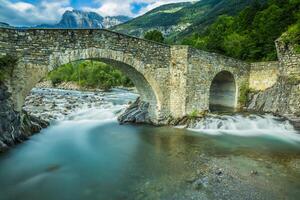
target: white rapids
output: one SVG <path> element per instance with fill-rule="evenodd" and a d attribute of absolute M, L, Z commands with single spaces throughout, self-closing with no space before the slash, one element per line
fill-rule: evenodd
<path fill-rule="evenodd" d="M 287 120 L 269 114 L 261 115 L 256 115 L 252 114 L 247 116 L 238 114 L 234 115 L 211 115 L 204 118 L 195 123 L 192 127 L 187 128 L 192 131 L 199 132 L 212 135 L 219 135 L 226 134 L 249 137 L 254 136 L 268 136 L 293 141 L 293 140 L 300 141 L 300 134 L 296 131 L 291 123 Z"/>

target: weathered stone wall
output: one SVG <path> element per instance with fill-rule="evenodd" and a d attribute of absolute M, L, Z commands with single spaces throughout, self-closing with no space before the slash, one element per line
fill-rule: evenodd
<path fill-rule="evenodd" d="M 248 85 L 249 78 L 250 64 L 245 62 L 217 54 L 203 51 L 191 48 L 189 48 L 188 59 L 187 84 L 186 89 L 188 92 L 186 95 L 186 113 L 188 114 L 196 110 L 203 111 L 209 109 L 209 103 L 210 89 L 212 81 L 217 74 L 223 71 L 227 71 L 231 73 L 235 79 L 236 89 L 236 99 L 234 104 L 239 108 L 240 104 L 238 100 L 241 93 L 240 91 L 243 85 Z"/>
<path fill-rule="evenodd" d="M 293 46 L 291 45 L 286 44 L 279 38 L 275 43 L 276 45 L 277 53 L 280 64 L 279 69 L 281 77 L 282 76 L 290 76 L 299 75 L 300 73 L 300 55 L 294 51 Z"/>
<path fill-rule="evenodd" d="M 183 46 L 177 45 L 179 46 L 172 46 L 171 53 L 172 57 L 170 69 L 170 83 L 172 90 L 171 89 L 170 100 L 170 108 L 172 117 L 177 118 L 179 118 L 185 115 L 186 115 L 186 96 L 189 91 L 187 91 L 187 87 L 186 87 L 188 76 L 187 78 L 188 62 L 187 58 L 188 56 L 188 46 Z"/>
<path fill-rule="evenodd" d="M 251 67 L 249 81 L 249 89 L 257 91 L 262 91 L 273 86 L 277 81 L 279 74 L 279 64 L 278 60 L 273 62 L 259 62 L 251 63 Z"/>
<path fill-rule="evenodd" d="M 289 118 L 300 117 L 300 54 L 295 53 L 292 46 L 286 45 L 279 39 L 276 43 L 279 61 L 279 72 L 278 81 L 271 87 L 263 91 L 253 94 L 251 94 L 248 109 L 253 110 L 265 112 L 270 112 L 289 117 Z"/>
<path fill-rule="evenodd" d="M 84 59 L 95 59 L 112 64 L 131 78 L 136 85 L 141 95 L 142 100 L 150 103 L 150 110 L 153 119 L 157 119 L 161 116 L 165 116 L 169 114 L 169 99 L 170 93 L 168 80 L 169 76 L 170 56 L 171 58 L 170 46 L 135 38 L 105 30 L 73 30 L 51 29 L 44 30 L 40 29 L 17 30 L 15 29 L 0 29 L 0 55 L 10 54 L 15 55 L 18 59 L 18 63 L 14 71 L 9 87 L 16 110 L 20 111 L 24 102 L 26 96 L 38 81 L 42 79 L 48 72 L 61 65 L 74 61 Z"/>
<path fill-rule="evenodd" d="M 234 77 L 236 92 L 233 104 L 236 108 L 243 106 L 239 99 L 244 94 L 243 90 L 250 85 L 250 89 L 263 90 L 272 86 L 277 78 L 278 71 L 287 74 L 297 74 L 299 61 L 297 56 L 287 52 L 285 47 L 279 45 L 279 68 L 277 62 L 259 63 L 248 63 L 217 54 L 194 49 L 187 46 L 170 46 L 149 41 L 105 30 L 90 30 L 35 29 L 22 30 L 12 29 L 0 29 L 0 55 L 14 55 L 18 60 L 11 79 L 7 81 L 8 90 L 12 95 L 13 104 L 16 111 L 21 111 L 25 97 L 38 81 L 45 77 L 47 73 L 59 66 L 73 61 L 85 59 L 96 59 L 114 65 L 132 79 L 141 95 L 141 101 L 149 103 L 150 118 L 155 123 L 162 122 L 169 117 L 179 118 L 189 114 L 195 110 L 204 111 L 209 109 L 210 98 L 210 88 L 213 80 L 219 72 L 227 71 Z"/>

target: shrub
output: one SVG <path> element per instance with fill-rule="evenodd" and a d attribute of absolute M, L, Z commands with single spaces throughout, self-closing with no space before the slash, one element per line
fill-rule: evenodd
<path fill-rule="evenodd" d="M 144 36 L 145 39 L 151 40 L 157 42 L 162 43 L 164 42 L 164 38 L 162 33 L 160 31 L 156 30 L 151 30 L 153 31 L 148 31 Z"/>
<path fill-rule="evenodd" d="M 100 62 L 90 61 L 81 61 L 67 64 L 60 67 L 50 73 L 48 77 L 54 85 L 58 84 L 62 82 L 74 82 L 78 84 L 83 87 L 96 88 L 100 88 L 106 90 L 110 89 L 111 87 L 120 86 L 124 86 L 129 87 L 133 85 L 129 78 L 125 76 L 118 70 L 113 67 Z"/>

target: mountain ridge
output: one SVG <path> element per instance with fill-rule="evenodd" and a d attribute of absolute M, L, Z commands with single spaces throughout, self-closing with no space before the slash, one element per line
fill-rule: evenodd
<path fill-rule="evenodd" d="M 109 28 L 114 26 L 125 22 L 131 19 L 130 17 L 119 15 L 121 16 L 108 16 L 104 17 L 95 12 L 91 12 L 76 10 L 71 10 L 73 11 L 68 10 L 63 14 L 61 19 L 58 23 L 54 24 L 43 24 L 35 26 L 33 27 L 36 28 Z"/>
<path fill-rule="evenodd" d="M 156 29 L 162 32 L 166 38 L 168 42 L 174 43 L 179 43 L 178 38 L 182 38 L 195 32 L 202 32 L 211 24 L 216 20 L 218 16 L 225 14 L 230 15 L 235 15 L 247 6 L 256 1 L 262 2 L 262 3 L 267 1 L 265 0 L 202 0 L 201 1 L 177 3 L 166 4 L 156 8 L 148 12 L 143 15 L 121 24 L 112 27 L 111 30 L 139 37 L 143 37 L 145 32 Z"/>

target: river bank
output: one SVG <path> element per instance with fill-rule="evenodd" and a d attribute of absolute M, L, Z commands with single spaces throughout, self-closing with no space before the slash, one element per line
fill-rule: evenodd
<path fill-rule="evenodd" d="M 95 89 L 86 89 L 85 91 L 77 90 L 80 88 L 76 84 L 68 83 L 63 83 L 55 88 L 51 83 L 46 81 L 38 84 L 37 87 L 32 89 L 31 93 L 27 96 L 22 112 L 16 112 L 13 107 L 10 100 L 10 94 L 7 88 L 2 84 L 0 84 L 0 130 L 1 133 L 0 138 L 0 152 L 4 152 L 18 144 L 24 142 L 31 136 L 39 132 L 43 129 L 49 126 L 51 122 L 64 119 L 75 113 L 88 108 L 98 108 L 107 103 L 107 94 L 113 91 L 123 90 L 134 91 L 134 88 L 118 88 L 106 91 Z"/>
<path fill-rule="evenodd" d="M 98 92 L 103 92 L 106 90 L 95 88 L 81 86 L 78 84 L 74 82 L 64 82 L 54 85 L 53 84 L 50 80 L 45 80 L 36 84 L 35 88 L 44 89 L 49 88 L 65 90 L 72 90 L 81 91 Z M 136 89 L 133 87 L 128 87 L 119 86 L 113 88 L 117 88 L 129 90 L 136 92 Z M 108 89 L 107 91 L 109 91 Z"/>

